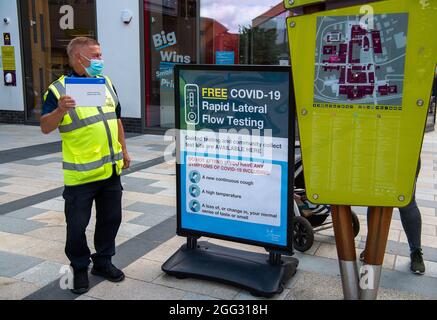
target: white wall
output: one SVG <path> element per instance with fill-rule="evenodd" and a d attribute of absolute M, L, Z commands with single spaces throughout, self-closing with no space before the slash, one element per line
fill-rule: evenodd
<path fill-rule="evenodd" d="M 23 85 L 23 81 L 21 63 L 21 52 L 18 15 L 17 0 L 0 0 L 0 45 L 3 46 L 3 33 L 10 33 L 12 41 L 11 45 L 15 46 L 16 69 L 17 83 L 17 87 L 5 87 L 3 79 L 3 69 L 0 68 L 1 75 L 0 80 L 0 110 L 20 111 L 24 111 Z M 3 19 L 8 16 L 11 20 L 10 24 L 4 24 Z"/>
<path fill-rule="evenodd" d="M 98 39 L 102 47 L 103 54 L 105 61 L 105 74 L 109 76 L 113 82 L 119 96 L 121 103 L 123 117 L 137 118 L 141 118 L 141 93 L 140 42 L 140 33 L 139 4 L 139 0 L 97 0 L 97 19 Z M 124 24 L 121 19 L 121 14 L 124 9 L 130 10 L 133 14 L 133 19 L 129 25 Z"/>

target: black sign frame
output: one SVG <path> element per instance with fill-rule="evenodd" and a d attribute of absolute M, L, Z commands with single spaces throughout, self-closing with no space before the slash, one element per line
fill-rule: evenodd
<path fill-rule="evenodd" d="M 175 79 L 175 117 L 177 134 L 176 135 L 176 159 L 180 159 L 180 143 L 181 117 L 180 92 L 179 88 L 180 84 L 180 71 L 184 70 L 191 71 L 213 71 L 262 72 L 275 72 L 288 73 L 289 85 L 289 92 L 288 96 L 289 106 L 288 151 L 288 188 L 287 229 L 287 245 L 285 246 L 251 240 L 212 233 L 196 230 L 182 228 L 181 191 L 181 164 L 176 160 L 177 206 L 177 235 L 182 237 L 195 238 L 205 237 L 245 244 L 262 247 L 268 252 L 286 255 L 293 255 L 293 232 L 294 202 L 293 192 L 294 194 L 295 148 L 296 116 L 296 108 L 293 77 L 291 67 L 287 66 L 236 65 L 201 65 L 177 64 L 174 71 Z"/>

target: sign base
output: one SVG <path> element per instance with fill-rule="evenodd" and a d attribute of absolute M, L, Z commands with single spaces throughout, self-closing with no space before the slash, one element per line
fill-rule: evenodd
<path fill-rule="evenodd" d="M 205 242 L 201 242 L 192 248 L 188 245 L 184 245 L 162 266 L 162 270 L 166 273 L 180 279 L 189 278 L 193 278 L 216 281 L 222 283 L 232 285 L 247 290 L 254 296 L 270 298 L 277 294 L 283 293 L 283 286 L 289 279 L 295 275 L 299 261 L 294 258 L 286 257 L 278 260 L 279 255 L 273 254 L 269 255 L 244 251 L 220 246 Z"/>

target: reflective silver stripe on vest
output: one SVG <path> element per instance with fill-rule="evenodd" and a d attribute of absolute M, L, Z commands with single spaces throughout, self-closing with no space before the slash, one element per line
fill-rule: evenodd
<path fill-rule="evenodd" d="M 64 96 L 66 94 L 66 90 L 65 88 L 59 80 L 53 83 L 53 85 L 56 89 L 58 92 L 60 96 Z"/>
<path fill-rule="evenodd" d="M 68 113 L 72 121 L 72 124 L 76 124 L 80 122 L 79 115 L 78 117 L 77 110 L 75 109 L 71 110 Z"/>
<path fill-rule="evenodd" d="M 66 90 L 65 88 L 59 80 L 57 81 L 56 81 L 52 84 L 56 89 L 58 92 L 60 96 L 61 97 L 65 95 L 66 95 Z"/>
<path fill-rule="evenodd" d="M 52 84 L 56 89 L 61 97 L 65 95 L 66 95 L 66 90 L 64 86 L 62 84 L 60 80 L 56 81 Z M 77 114 L 76 110 L 70 110 L 68 113 L 72 120 L 72 123 L 75 124 L 80 122 L 80 120 Z M 59 129 L 61 133 L 65 133 L 62 131 L 61 130 L 61 126 Z M 65 131 L 68 132 L 70 131 Z"/>
<path fill-rule="evenodd" d="M 105 164 L 112 163 L 112 156 L 108 155 L 97 161 L 85 164 L 77 164 L 64 162 L 63 165 L 63 169 L 72 171 L 85 172 L 97 169 L 104 166 Z M 115 155 L 115 161 L 123 160 L 123 154 L 121 151 L 119 154 Z"/>
<path fill-rule="evenodd" d="M 100 113 L 101 117 L 102 115 L 104 125 L 106 130 L 108 141 L 111 157 L 113 160 L 114 165 L 115 163 L 115 154 L 113 146 L 113 144 L 111 132 L 107 119 L 101 107 L 99 107 L 97 108 Z"/>
<path fill-rule="evenodd" d="M 118 107 L 117 106 L 119 102 L 118 96 L 116 94 L 113 88 L 108 82 L 106 79 L 106 87 L 110 93 L 114 102 L 114 107 Z"/>
<path fill-rule="evenodd" d="M 60 126 L 59 129 L 60 133 L 66 133 L 71 132 L 75 130 L 83 128 L 90 125 L 98 123 L 103 121 L 103 118 L 101 114 L 97 114 L 99 115 L 92 116 L 85 119 L 80 120 L 79 118 L 75 119 L 74 119 L 72 123 L 68 125 Z M 117 116 L 115 112 L 111 112 L 105 114 L 107 120 L 116 120 Z M 73 116 L 72 118 L 77 116 L 74 112 L 74 114 L 69 116 Z"/>

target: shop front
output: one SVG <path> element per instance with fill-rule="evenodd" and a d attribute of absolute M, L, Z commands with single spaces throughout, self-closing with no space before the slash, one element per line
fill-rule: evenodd
<path fill-rule="evenodd" d="M 175 125 L 174 77 L 173 70 L 175 64 L 289 65 L 289 57 L 285 26 L 287 14 L 281 0 L 236 1 L 232 0 L 22 0 L 2 0 L 1 7 L 4 14 L 12 17 L 10 24 L 0 25 L 0 33 L 12 36 L 9 52 L 16 51 L 16 87 L 0 83 L 0 122 L 39 124 L 44 96 L 49 85 L 60 76 L 70 72 L 66 48 L 71 39 L 82 35 L 96 39 L 101 43 L 105 62 L 105 73 L 112 78 L 122 103 L 122 115 L 128 131 L 162 133 Z"/>

